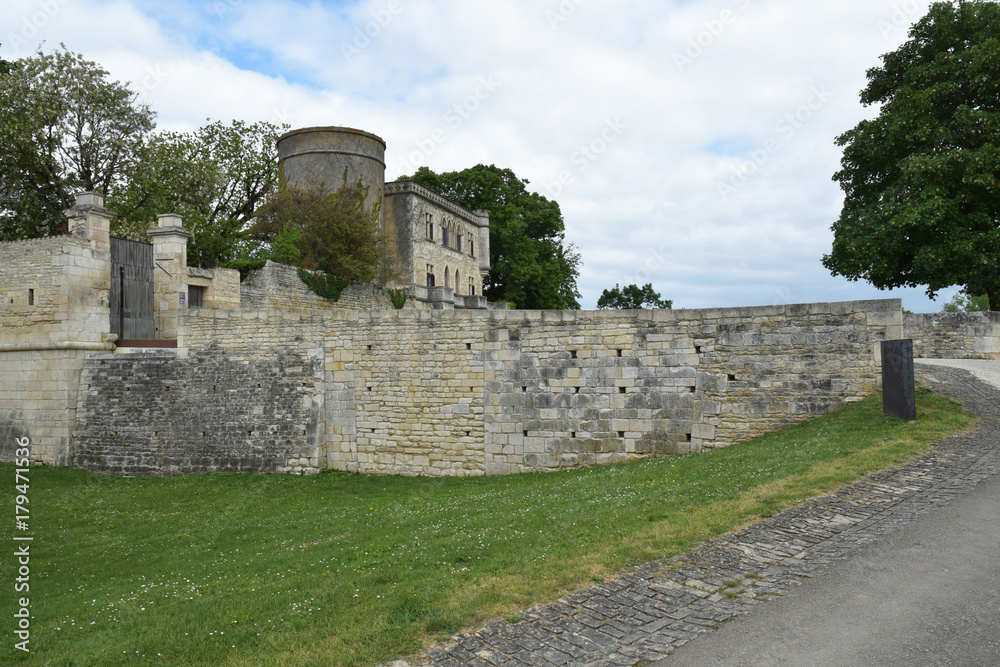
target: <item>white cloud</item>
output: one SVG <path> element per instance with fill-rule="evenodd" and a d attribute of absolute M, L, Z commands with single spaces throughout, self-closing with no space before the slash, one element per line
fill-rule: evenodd
<path fill-rule="evenodd" d="M 841 193 L 831 178 L 841 158 L 833 139 L 872 113 L 857 102 L 868 69 L 905 39 L 907 26 L 926 12 L 929 0 L 847 0 L 837 3 L 805 3 L 792 0 L 710 0 L 690 2 L 585 0 L 508 0 L 498 3 L 451 0 L 374 0 L 359 2 L 232 0 L 170 5 L 134 0 L 7 0 L 0 10 L 0 56 L 27 55 L 43 39 L 48 49 L 62 42 L 135 85 L 159 113 L 160 127 L 192 130 L 207 118 L 285 121 L 293 126 L 350 125 L 385 137 L 390 179 L 425 163 L 437 171 L 460 169 L 481 162 L 507 167 L 562 205 L 568 240 L 580 247 L 584 264 L 580 282 L 584 305 L 592 308 L 601 290 L 635 277 L 649 283 L 678 306 L 721 306 L 888 296 L 867 286 L 832 277 L 819 263 L 831 240 L 830 226 L 839 212 Z M 901 290 L 905 306 L 917 311 L 938 309 L 917 290 Z M 18 33 L 54 6 L 29 41 Z M 740 185 L 723 197 L 719 184 Z"/>

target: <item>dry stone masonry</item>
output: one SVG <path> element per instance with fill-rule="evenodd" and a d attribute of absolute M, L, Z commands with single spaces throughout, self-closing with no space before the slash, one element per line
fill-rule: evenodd
<path fill-rule="evenodd" d="M 869 395 L 877 390 L 876 343 L 902 328 L 899 301 L 885 301 L 711 310 L 567 312 L 517 311 L 332 311 L 325 313 L 201 310 L 182 314 L 176 353 L 91 356 L 82 374 L 73 458 L 77 466 L 110 472 L 159 474 L 219 470 L 313 473 L 328 469 L 384 474 L 459 476 L 554 470 L 727 446 Z"/>
<path fill-rule="evenodd" d="M 961 313 L 904 314 L 906 336 L 914 340 L 914 355 L 918 358 L 961 359 L 1000 359 L 1000 312 L 959 312 Z"/>

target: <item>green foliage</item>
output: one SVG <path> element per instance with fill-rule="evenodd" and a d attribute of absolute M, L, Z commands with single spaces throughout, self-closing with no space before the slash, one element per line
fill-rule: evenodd
<path fill-rule="evenodd" d="M 300 229 L 292 226 L 287 226 L 278 233 L 272 238 L 270 243 L 271 247 L 270 258 L 274 261 L 283 264 L 293 266 L 297 266 L 302 256 L 302 250 L 299 248 L 302 241 L 302 233 Z"/>
<path fill-rule="evenodd" d="M 267 259 L 253 258 L 240 258 L 222 263 L 219 266 L 223 268 L 237 269 L 240 273 L 240 279 L 242 283 L 250 272 L 263 268 L 267 264 Z"/>
<path fill-rule="evenodd" d="M 352 281 L 343 279 L 321 272 L 312 272 L 299 268 L 298 273 L 299 277 L 316 295 L 334 302 L 339 301 L 342 292 Z"/>
<path fill-rule="evenodd" d="M 882 58 L 882 66 L 871 69 L 860 100 L 866 105 L 881 105 L 877 118 L 863 121 L 836 140 L 844 149 L 842 168 L 834 177 L 846 194 L 842 213 L 833 227 L 835 237 L 831 253 L 823 258 L 824 267 L 851 280 L 865 279 L 878 288 L 926 285 L 929 296 L 950 285 L 962 285 L 969 294 L 988 294 L 991 308 L 1000 311 L 1000 105 L 1000 4 L 981 0 L 935 3 L 911 29 L 908 42 Z"/>
<path fill-rule="evenodd" d="M 284 252 L 287 257 L 295 254 L 286 246 L 293 245 L 298 254 L 297 266 L 310 271 L 319 271 L 327 274 L 332 282 L 318 289 L 329 290 L 343 281 L 365 283 L 370 282 L 377 277 L 387 250 L 387 245 L 379 227 L 377 212 L 373 213 L 365 209 L 365 189 L 359 186 L 344 185 L 335 192 L 329 191 L 323 183 L 305 189 L 290 187 L 283 188 L 258 211 L 258 216 L 251 230 L 252 236 L 260 241 L 272 244 L 272 252 Z M 305 281 L 315 290 L 318 278 Z"/>
<path fill-rule="evenodd" d="M 598 309 L 672 309 L 672 300 L 664 300 L 660 298 L 660 294 L 653 290 L 651 283 L 648 283 L 641 288 L 634 284 L 627 285 L 620 289 L 617 283 L 612 290 L 605 289 L 599 298 L 597 304 Z"/>
<path fill-rule="evenodd" d="M 405 305 L 408 299 L 407 293 L 401 289 L 388 289 L 387 291 L 394 308 L 397 310 L 401 310 Z"/>
<path fill-rule="evenodd" d="M 4 76 L 14 69 L 15 63 L 0 58 L 0 76 Z"/>
<path fill-rule="evenodd" d="M 490 215 L 490 255 L 491 269 L 484 282 L 483 294 L 492 301 L 506 301 L 524 309 L 580 309 L 577 282 L 581 257 L 573 244 L 564 245 L 564 223 L 558 203 L 526 189 L 528 181 L 520 179 L 510 170 L 492 166 L 478 165 L 462 171 L 437 174 L 423 166 L 411 177 L 404 177 L 399 180 L 413 180 L 472 210 L 487 210 Z"/>
<path fill-rule="evenodd" d="M 106 197 L 105 205 L 115 213 L 111 233 L 144 242 L 159 213 L 175 213 L 183 216 L 183 224 L 196 235 L 188 247 L 188 265 L 209 268 L 253 253 L 256 247 L 247 240 L 245 231 L 255 212 L 277 182 L 276 138 L 283 128 L 269 123 L 213 122 L 192 133 L 153 132 L 155 113 L 126 84 L 110 81 L 105 69 L 64 48 L 51 54 L 39 53 L 16 62 L 12 70 L 0 77 L 0 143 L 5 149 L 0 154 L 0 241 L 46 236 L 64 232 L 64 210 L 72 206 L 79 191 L 97 191 Z"/>
<path fill-rule="evenodd" d="M 854 404 L 841 411 L 744 444 L 702 454 L 573 471 L 478 478 L 374 477 L 336 472 L 312 476 L 222 474 L 166 477 L 116 477 L 62 467 L 31 467 L 31 520 L 46 537 L 31 544 L 32 569 L 32 654 L 25 664 L 108 665 L 148 663 L 184 665 L 374 665 L 422 649 L 438 633 L 452 633 L 464 625 L 510 616 L 534 604 L 555 600 L 580 585 L 613 575 L 630 566 L 686 551 L 696 544 L 914 455 L 945 435 L 965 429 L 973 419 L 955 403 L 921 393 L 919 421 L 913 424 L 881 415 L 881 397 Z M 9 640 L 0 645 L 0 664 L 14 664 L 24 659 Z M 0 595 L 0 618 L 12 619 L 18 595 Z M 0 523 L 0 542 L 10 546 L 16 530 L 13 520 Z M 0 478 L 14 480 L 14 465 L 0 463 Z"/>
<path fill-rule="evenodd" d="M 963 290 L 957 293 L 950 301 L 943 306 L 942 312 L 982 312 L 990 310 L 989 300 L 987 295 L 971 296 Z"/>
<path fill-rule="evenodd" d="M 0 147 L 0 172 L 3 176 L 0 182 L 0 241 L 60 234 L 65 228 L 64 210 L 75 204 L 75 194 L 82 191 L 96 191 L 108 197 L 115 197 L 127 183 L 128 175 L 138 167 L 137 158 L 154 127 L 154 112 L 126 85 L 109 79 L 108 72 L 64 48 L 46 55 L 40 51 L 31 57 L 18 60 L 10 71 L 0 77 Z"/>
<path fill-rule="evenodd" d="M 255 213 L 275 188 L 278 180 L 276 142 L 281 131 L 287 127 L 261 122 L 250 124 L 235 120 L 229 124 L 212 122 L 192 133 L 163 132 L 155 135 L 143 148 L 141 161 L 121 195 L 108 205 L 119 214 L 112 223 L 115 233 L 137 240 L 147 241 L 146 230 L 155 224 L 156 214 L 172 211 L 182 216 L 184 226 L 196 234 L 188 247 L 188 265 L 209 268 L 237 258 L 251 256 L 261 249 L 247 234 Z"/>

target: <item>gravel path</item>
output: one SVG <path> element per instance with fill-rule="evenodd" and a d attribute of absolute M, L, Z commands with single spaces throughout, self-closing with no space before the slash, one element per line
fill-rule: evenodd
<path fill-rule="evenodd" d="M 915 359 L 916 365 L 939 366 L 956 368 L 967 371 L 979 379 L 1000 389 L 1000 361 L 990 360 L 946 359 Z"/>
<path fill-rule="evenodd" d="M 969 432 L 941 440 L 931 452 L 900 468 L 874 473 L 832 494 L 805 503 L 748 528 L 712 540 L 681 556 L 640 566 L 612 581 L 580 590 L 552 604 L 535 607 L 520 614 L 524 620 L 516 624 L 496 621 L 474 633 L 460 635 L 447 647 L 429 651 L 422 667 L 462 667 L 642 666 L 665 657 L 677 647 L 801 583 L 803 579 L 909 522 L 929 508 L 938 506 L 971 489 L 987 477 L 1000 473 L 1000 362 L 918 360 L 917 381 L 958 400 L 981 418 Z M 392 667 L 409 667 L 409 663 L 398 661 Z"/>

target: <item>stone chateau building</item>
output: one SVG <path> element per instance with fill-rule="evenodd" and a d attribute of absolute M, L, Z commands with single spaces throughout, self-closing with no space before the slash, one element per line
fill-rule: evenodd
<path fill-rule="evenodd" d="M 418 301 L 441 307 L 452 302 L 455 308 L 486 308 L 485 300 L 473 298 L 480 296 L 483 279 L 490 269 L 489 214 L 484 211 L 471 211 L 412 181 L 385 183 L 385 143 L 380 137 L 360 130 L 338 127 L 316 127 L 292 131 L 279 138 L 278 145 L 281 178 L 284 183 L 305 188 L 321 182 L 331 189 L 338 187 L 346 179 L 352 184 L 360 180 L 368 190 L 367 206 L 378 213 L 394 246 L 399 280 L 395 287 L 406 287 Z"/>

